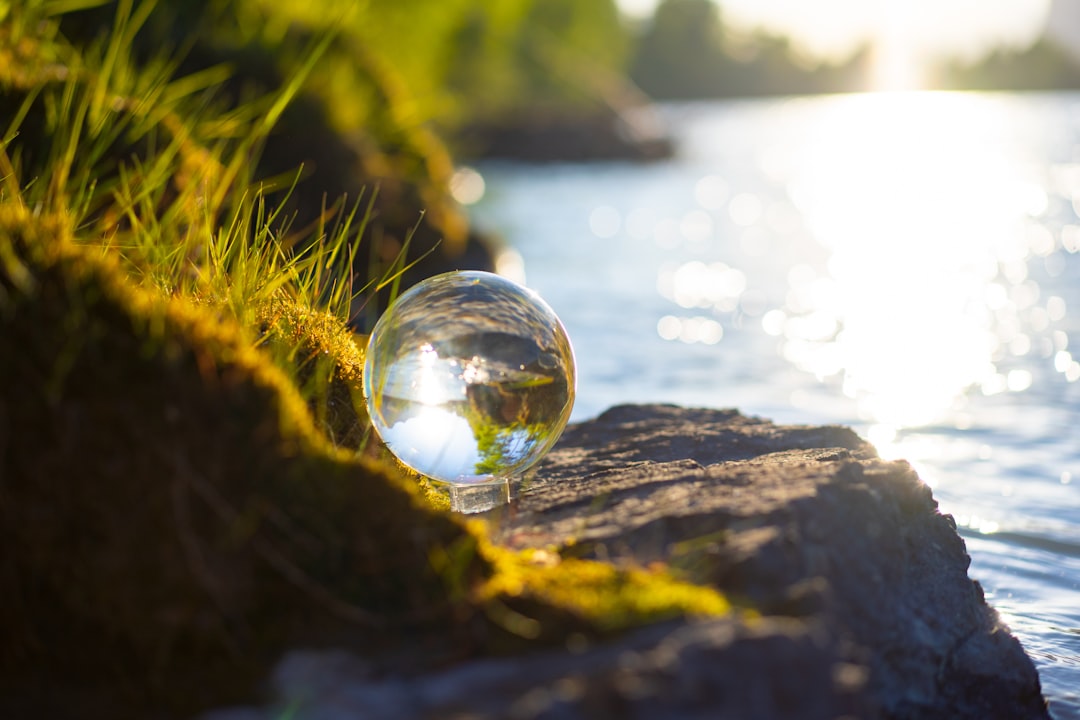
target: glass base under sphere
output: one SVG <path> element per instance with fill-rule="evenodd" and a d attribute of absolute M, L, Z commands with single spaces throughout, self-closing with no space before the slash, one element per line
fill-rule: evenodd
<path fill-rule="evenodd" d="M 452 510 L 467 514 L 483 512 L 508 503 L 513 495 L 510 480 L 506 478 L 500 478 L 487 483 L 473 485 L 467 484 L 448 484 L 448 494 Z"/>
<path fill-rule="evenodd" d="M 507 501 L 509 481 L 530 469 L 554 445 L 569 419 L 575 392 L 575 363 L 569 338 L 554 312 L 538 295 L 496 274 L 473 271 L 448 273 L 429 278 L 402 294 L 382 316 L 369 337 L 364 369 L 364 391 L 372 423 L 384 443 L 403 464 L 432 479 L 450 484 L 451 503 L 461 512 L 478 512 Z"/>

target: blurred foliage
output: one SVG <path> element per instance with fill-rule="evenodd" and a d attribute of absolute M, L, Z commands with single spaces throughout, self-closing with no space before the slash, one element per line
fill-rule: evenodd
<path fill-rule="evenodd" d="M 613 0 L 486 0 L 478 3 L 464 3 L 469 9 L 462 17 L 453 34 L 453 53 L 446 58 L 446 86 L 457 99 L 451 122 L 467 122 L 483 119 L 487 120 L 526 109 L 542 107 L 589 106 L 598 103 L 597 91 L 588 77 L 597 73 L 617 73 L 622 69 L 628 41 Z"/>
<path fill-rule="evenodd" d="M 491 253 L 470 230 L 464 215 L 447 190 L 455 167 L 444 140 L 469 123 L 540 106 L 574 108 L 599 104 L 591 74 L 574 72 L 584 66 L 617 76 L 625 53 L 625 35 L 612 0 L 365 0 L 143 0 L 112 0 L 64 3 L 31 0 L 8 13 L 33 35 L 30 15 L 48 15 L 58 22 L 39 50 L 60 43 L 90 53 L 116 32 L 116 17 L 130 13 L 141 18 L 129 44 L 135 66 L 165 65 L 175 76 L 195 76 L 216 68 L 227 74 L 210 101 L 241 113 L 254 99 L 274 94 L 307 59 L 319 41 L 330 40 L 296 94 L 274 123 L 274 130 L 257 149 L 252 178 L 280 180 L 303 166 L 303 178 L 290 192 L 288 209 L 301 229 L 316 221 L 326 203 L 378 187 L 378 203 L 368 232 L 371 251 L 359 259 L 368 275 L 380 274 L 413 234 L 410 261 L 436 252 L 407 274 L 407 283 L 452 267 L 489 269 Z"/>
<path fill-rule="evenodd" d="M 719 7 L 711 0 L 664 0 L 658 6 L 639 41 L 631 72 L 637 83 L 647 92 L 658 97 L 684 97 L 705 96 L 720 93 L 732 63 L 723 48 L 723 30 Z"/>

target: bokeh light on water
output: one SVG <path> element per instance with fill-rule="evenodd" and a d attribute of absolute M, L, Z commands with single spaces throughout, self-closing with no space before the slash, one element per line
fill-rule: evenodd
<path fill-rule="evenodd" d="M 1034 276 L 1059 277 L 1079 244 L 1074 224 L 1055 232 L 1046 224 L 1054 191 L 1071 199 L 1079 185 L 1069 167 L 1055 166 L 1049 175 L 1024 156 L 1031 148 L 1012 142 L 1026 132 L 1003 99 L 971 94 L 925 93 L 880 93 L 778 103 L 769 122 L 787 126 L 751 157 L 757 181 L 741 186 L 710 166 L 687 193 L 697 204 L 677 221 L 660 218 L 651 226 L 657 246 L 681 258 L 662 261 L 656 277 L 659 295 L 683 309 L 710 309 L 719 328 L 708 335 L 717 343 L 727 327 L 744 328 L 750 320 L 779 342 L 777 352 L 786 362 L 853 401 L 853 413 L 886 455 L 897 453 L 893 441 L 902 430 L 941 422 L 960 429 L 970 426 L 969 400 L 972 394 L 1023 393 L 1037 380 L 1032 362 L 1054 370 L 1068 383 L 1080 379 L 1080 365 L 1069 352 L 1066 297 Z M 684 342 L 710 318 L 669 312 L 656 325 L 662 339 Z M 726 151 L 721 132 L 689 138 L 686 158 L 692 163 Z M 793 389 L 790 401 L 806 404 L 804 389 Z M 694 229 L 715 226 L 718 239 Z"/>
<path fill-rule="evenodd" d="M 1080 379 L 1080 364 L 1070 350 L 1070 287 L 1063 278 L 1068 260 L 1080 249 L 1080 227 L 1072 204 L 1080 191 L 1080 173 L 1069 163 L 1041 164 L 1038 129 L 1015 101 L 1003 96 L 951 93 L 882 93 L 725 105 L 746 111 L 710 114 L 709 105 L 676 107 L 675 116 L 688 117 L 677 162 L 631 172 L 617 167 L 592 171 L 588 189 L 572 167 L 557 167 L 533 182 L 514 210 L 511 225 L 533 223 L 531 229 L 504 228 L 542 289 L 561 294 L 606 337 L 645 327 L 662 342 L 717 347 L 716 363 L 727 362 L 723 348 L 750 342 L 756 352 L 772 344 L 776 358 L 815 381 L 788 384 L 787 406 L 806 407 L 827 395 L 852 401 L 851 413 L 888 450 L 886 440 L 905 430 L 942 422 L 957 429 L 969 426 L 971 397 L 1027 392 L 1047 370 L 1069 384 Z M 479 207 L 479 217 L 491 206 L 511 211 L 505 195 Z M 671 351 L 638 341 L 636 356 Z M 648 323 L 626 315 L 630 308 L 654 314 Z M 520 238 L 538 237 L 533 258 Z M 551 280 L 545 269 L 564 271 L 566 281 Z M 756 358 L 757 373 L 777 371 Z M 565 258 L 555 246 L 564 242 L 572 247 Z M 603 292 L 611 302 L 591 299 L 591 292 Z M 583 373 L 594 358 L 582 352 Z M 642 298 L 650 286 L 658 297 Z"/>
<path fill-rule="evenodd" d="M 1029 369 L 1010 369 L 1010 357 L 1034 354 L 1047 357 L 1067 347 L 1067 335 L 1046 333 L 1053 320 L 1064 317 L 1065 301 L 1060 296 L 1046 295 L 1028 275 L 1030 256 L 1054 253 L 1054 239 L 1036 222 L 1048 207 L 1047 192 L 1000 139 L 1016 129 L 999 126 L 1009 118 L 985 107 L 992 102 L 974 94 L 866 94 L 837 99 L 809 134 L 788 189 L 810 232 L 829 254 L 823 273 L 808 267 L 792 273 L 789 300 L 768 323 L 785 338 L 784 356 L 816 377 L 842 376 L 844 393 L 857 400 L 862 419 L 896 429 L 945 420 L 963 424 L 963 395 L 972 387 L 986 394 L 1026 390 L 1033 382 Z"/>

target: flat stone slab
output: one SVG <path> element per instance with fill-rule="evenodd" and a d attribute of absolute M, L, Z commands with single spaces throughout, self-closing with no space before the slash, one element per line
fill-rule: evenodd
<path fill-rule="evenodd" d="M 934 719 L 1049 718 L 1034 665 L 966 573 L 970 561 L 951 517 L 939 513 L 930 490 L 905 462 L 885 462 L 849 429 L 838 427 L 784 427 L 729 411 L 647 405 L 615 407 L 594 420 L 571 426 L 509 509 L 491 513 L 495 540 L 511 548 L 557 548 L 563 554 L 637 565 L 662 563 L 687 580 L 716 587 L 752 613 L 710 620 L 688 620 L 651 626 L 598 646 L 568 641 L 566 649 L 508 658 L 475 660 L 419 677 L 374 676 L 360 660 L 339 653 L 293 654 L 284 660 L 273 683 L 277 708 L 302 704 L 305 718 L 373 717 L 566 718 L 887 718 Z M 212 714 L 217 720 L 272 716 L 268 710 Z"/>

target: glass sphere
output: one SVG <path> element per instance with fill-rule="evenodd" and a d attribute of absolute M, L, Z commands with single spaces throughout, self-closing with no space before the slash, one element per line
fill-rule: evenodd
<path fill-rule="evenodd" d="M 570 341 L 558 317 L 538 295 L 502 277 L 484 271 L 450 272 L 429 278 L 403 293 L 382 316 L 369 336 L 362 383 L 371 420 L 381 439 L 399 460 L 422 475 L 457 486 L 495 483 L 519 476 L 535 464 L 554 445 L 569 419 L 575 392 L 575 364 Z"/>

